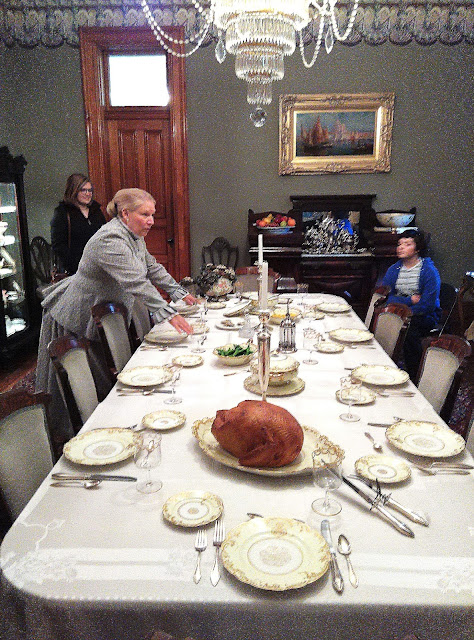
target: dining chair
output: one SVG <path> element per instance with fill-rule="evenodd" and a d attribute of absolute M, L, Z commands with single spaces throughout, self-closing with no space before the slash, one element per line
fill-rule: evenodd
<path fill-rule="evenodd" d="M 292 277 L 280 276 L 277 281 L 276 292 L 279 293 L 297 293 L 297 286 L 296 279 Z"/>
<path fill-rule="evenodd" d="M 374 337 L 393 361 L 397 363 L 401 356 L 406 333 L 409 326 L 412 315 L 412 311 L 406 305 L 394 303 L 389 303 L 388 305 L 374 309 L 374 316 L 373 329 Z"/>
<path fill-rule="evenodd" d="M 240 267 L 235 270 L 237 280 L 243 283 L 243 292 L 252 291 L 258 291 L 258 266 L 247 266 L 245 267 Z M 268 291 L 271 293 L 275 293 L 277 289 L 277 285 L 280 275 L 271 268 L 269 266 L 268 271 Z"/>
<path fill-rule="evenodd" d="M 445 422 L 449 421 L 464 372 L 464 366 L 472 351 L 471 347 L 468 341 L 461 337 L 444 333 L 442 336 L 428 337 L 422 341 L 423 350 L 420 365 L 415 382 L 419 390 Z"/>
<path fill-rule="evenodd" d="M 42 300 L 44 289 L 51 284 L 52 279 L 53 259 L 53 254 L 51 245 L 43 236 L 35 236 L 31 241 L 30 246 L 31 264 L 34 276 L 35 276 L 37 286 L 36 291 L 38 297 Z"/>
<path fill-rule="evenodd" d="M 16 519 L 55 464 L 48 425 L 48 406 L 52 396 L 44 392 L 33 394 L 24 390 L 13 390 L 0 394 L 0 491 L 4 505 L 12 522 Z"/>
<path fill-rule="evenodd" d="M 364 322 L 365 325 L 368 330 L 372 330 L 373 327 L 374 313 L 375 308 L 381 306 L 386 302 L 388 294 L 390 291 L 390 286 L 382 285 L 375 288 L 373 292 L 371 297 Z"/>
<path fill-rule="evenodd" d="M 201 254 L 202 262 L 202 267 L 209 263 L 216 265 L 222 264 L 235 270 L 238 262 L 239 255 L 239 251 L 238 247 L 231 246 L 229 242 L 225 237 L 220 236 L 215 238 L 209 246 L 203 246 Z"/>
<path fill-rule="evenodd" d="M 442 334 L 446 331 L 450 332 L 453 325 L 453 313 L 457 306 L 458 289 L 451 284 L 442 282 L 440 286 L 440 293 L 439 295 L 441 311 L 441 316 L 440 320 L 434 328 L 430 332 L 430 336 L 438 336 Z"/>
<path fill-rule="evenodd" d="M 102 302 L 92 307 L 91 312 L 97 327 L 111 379 L 115 383 L 117 378 L 117 374 L 122 370 L 129 360 L 135 348 L 128 324 L 128 315 L 126 307 L 122 303 L 112 302 Z"/>
<path fill-rule="evenodd" d="M 153 324 L 152 316 L 144 303 L 139 298 L 135 298 L 134 305 L 132 311 L 132 317 L 130 327 L 130 332 L 135 350 L 140 345 L 143 340 L 145 335 L 149 333 L 154 323 Z"/>
<path fill-rule="evenodd" d="M 71 335 L 65 335 L 49 343 L 48 350 L 51 360 L 54 365 L 59 388 L 67 409 L 73 429 L 77 433 L 93 412 L 99 403 L 97 393 L 88 358 L 89 342 L 84 338 L 77 338 Z"/>
<path fill-rule="evenodd" d="M 466 295 L 471 298 L 471 307 L 472 305 L 472 300 L 474 296 L 474 271 L 470 272 L 466 272 L 463 278 L 463 280 L 457 296 L 457 308 L 459 323 L 459 335 L 464 335 L 469 326 L 472 321 L 472 314 L 470 318 L 466 312 L 466 303 L 465 299 Z"/>

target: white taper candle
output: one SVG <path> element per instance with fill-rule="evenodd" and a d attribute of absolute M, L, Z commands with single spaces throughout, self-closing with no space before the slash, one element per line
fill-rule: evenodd
<path fill-rule="evenodd" d="M 263 235 L 259 233 L 258 238 L 258 264 L 262 264 L 263 262 Z"/>
<path fill-rule="evenodd" d="M 261 274 L 262 278 L 261 283 L 261 290 L 260 307 L 262 310 L 266 310 L 268 305 L 268 262 L 264 261 L 262 264 L 262 269 Z"/>

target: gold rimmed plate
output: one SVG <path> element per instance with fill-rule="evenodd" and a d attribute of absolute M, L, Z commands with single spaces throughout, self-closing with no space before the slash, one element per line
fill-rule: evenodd
<path fill-rule="evenodd" d="M 290 464 L 282 467 L 264 468 L 247 467 L 239 464 L 238 459 L 220 446 L 211 431 L 214 418 L 204 418 L 193 423 L 192 432 L 198 442 L 199 446 L 206 455 L 226 466 L 252 474 L 279 477 L 284 477 L 294 475 L 312 474 L 312 453 L 316 447 L 324 445 L 328 450 L 335 448 L 343 454 L 342 450 L 325 436 L 321 434 L 315 429 L 303 426 L 304 438 L 302 450 L 295 460 Z"/>
<path fill-rule="evenodd" d="M 329 302 L 324 302 L 316 303 L 316 307 L 321 311 L 334 314 L 341 313 L 345 313 L 350 311 L 351 307 L 348 303 L 344 302 L 331 302 L 327 301 Z"/>
<path fill-rule="evenodd" d="M 392 386 L 403 384 L 408 381 L 409 377 L 408 373 L 396 367 L 384 365 L 362 365 L 352 370 L 352 377 L 364 383 L 373 385 Z"/>
<path fill-rule="evenodd" d="M 286 383 L 282 385 L 268 385 L 266 396 L 270 397 L 283 397 L 297 394 L 304 390 L 305 384 L 304 380 L 298 377 L 294 377 Z M 248 376 L 244 381 L 244 388 L 250 392 L 261 396 L 262 392 L 261 391 L 259 380 L 257 375 Z"/>
<path fill-rule="evenodd" d="M 118 374 L 117 378 L 119 382 L 125 385 L 133 387 L 144 387 L 161 385 L 171 380 L 172 376 L 172 372 L 168 368 L 160 366 L 143 366 L 124 370 Z"/>
<path fill-rule="evenodd" d="M 238 331 L 242 328 L 244 324 L 244 320 L 234 320 L 226 319 L 219 322 L 214 326 L 218 329 L 229 331 Z"/>
<path fill-rule="evenodd" d="M 228 533 L 222 546 L 222 561 L 225 569 L 240 581 L 261 589 L 273 591 L 281 591 L 300 588 L 317 580 L 328 571 L 330 556 L 327 544 L 319 532 L 305 524 L 288 518 L 271 517 L 273 518 L 254 518 L 237 526 Z"/>
<path fill-rule="evenodd" d="M 349 404 L 349 399 L 353 405 L 363 405 L 373 403 L 376 399 L 376 394 L 370 389 L 363 387 L 359 389 L 353 390 L 348 388 L 336 391 L 336 396 L 337 400 L 343 404 Z"/>
<path fill-rule="evenodd" d="M 339 328 L 328 332 L 331 338 L 340 342 L 349 343 L 361 343 L 370 341 L 374 336 L 370 331 L 353 328 Z"/>
<path fill-rule="evenodd" d="M 223 302 L 216 301 L 214 302 L 208 302 L 208 309 L 219 310 L 217 309 L 222 309 L 226 307 L 226 304 Z"/>
<path fill-rule="evenodd" d="M 223 503 L 220 497 L 212 493 L 198 490 L 191 490 L 181 492 L 170 497 L 163 505 L 162 513 L 166 520 L 178 526 L 187 527 L 197 527 L 202 526 L 214 521 L 222 514 L 223 508 Z"/>
<path fill-rule="evenodd" d="M 251 305 L 251 301 L 247 300 L 246 301 L 233 306 L 228 310 L 223 313 L 224 317 L 232 317 L 240 315 L 250 310 Z"/>
<path fill-rule="evenodd" d="M 64 445 L 63 451 L 66 458 L 72 462 L 84 465 L 97 465 L 112 464 L 124 460 L 133 455 L 135 448 L 135 444 L 134 435 L 132 431 L 126 429 L 104 428 L 102 429 L 96 429 L 76 436 Z"/>
<path fill-rule="evenodd" d="M 446 427 L 435 423 L 419 421 L 399 421 L 388 428 L 385 433 L 387 438 L 392 445 L 401 450 L 411 454 L 435 458 L 448 457 L 454 456 L 462 452 L 466 446 L 463 437 Z"/>
<path fill-rule="evenodd" d="M 162 331 L 156 331 L 152 330 L 144 336 L 144 340 L 151 343 L 164 345 L 182 342 L 187 339 L 188 335 L 174 330 Z"/>
<path fill-rule="evenodd" d="M 202 365 L 204 361 L 202 356 L 195 354 L 185 354 L 179 355 L 171 359 L 173 364 L 187 368 L 191 368 L 196 367 Z"/>
<path fill-rule="evenodd" d="M 340 353 L 344 351 L 344 345 L 335 342 L 327 340 L 328 341 L 322 341 L 316 344 L 316 350 L 321 353 Z"/>
<path fill-rule="evenodd" d="M 142 426 L 149 429 L 160 431 L 164 431 L 177 428 L 184 425 L 186 420 L 186 417 L 184 413 L 174 410 L 159 410 L 145 415 L 142 420 Z"/>
<path fill-rule="evenodd" d="M 402 482 L 411 476 L 411 471 L 409 466 L 403 461 L 394 457 L 380 454 L 374 454 L 359 458 L 355 463 L 355 469 L 358 474 L 372 481 L 378 481 L 386 484 Z"/>

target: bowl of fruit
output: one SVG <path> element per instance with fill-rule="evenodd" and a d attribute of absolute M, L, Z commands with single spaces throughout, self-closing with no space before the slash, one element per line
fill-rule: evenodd
<path fill-rule="evenodd" d="M 296 225 L 295 219 L 290 216 L 278 213 L 268 213 L 265 217 L 258 219 L 255 223 L 256 229 L 266 232 L 281 234 L 284 233 L 290 233 Z"/>

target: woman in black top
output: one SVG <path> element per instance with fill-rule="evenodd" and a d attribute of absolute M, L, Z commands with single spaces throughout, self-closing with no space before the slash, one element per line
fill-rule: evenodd
<path fill-rule="evenodd" d="M 93 198 L 93 189 L 89 178 L 85 175 L 76 173 L 68 176 L 64 197 L 55 210 L 51 223 L 51 235 L 52 247 L 56 257 L 58 271 L 72 274 L 76 272 L 86 243 L 106 221 L 99 204 Z"/>

